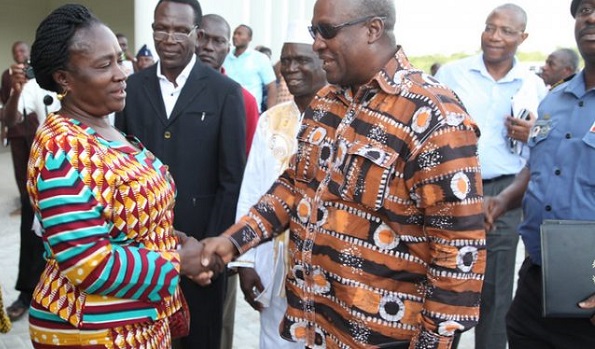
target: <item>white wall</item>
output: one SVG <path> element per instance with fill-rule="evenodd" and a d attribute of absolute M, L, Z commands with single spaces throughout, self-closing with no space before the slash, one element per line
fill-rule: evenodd
<path fill-rule="evenodd" d="M 253 38 L 251 46 L 263 45 L 272 49 L 273 53 L 273 61 L 277 61 L 279 57 L 283 41 L 284 42 L 287 29 L 287 24 L 289 20 L 304 20 L 311 21 L 315 0 L 203 0 L 199 0 L 201 4 L 204 14 L 215 13 L 220 15 L 228 21 L 231 27 L 233 33 L 234 28 L 241 24 L 248 24 L 253 30 Z"/>

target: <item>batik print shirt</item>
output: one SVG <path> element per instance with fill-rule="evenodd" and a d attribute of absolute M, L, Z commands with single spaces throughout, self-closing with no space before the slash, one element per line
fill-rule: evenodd
<path fill-rule="evenodd" d="M 173 233 L 173 210 L 175 195 L 174 183 L 166 167 L 136 140 L 139 150 L 127 144 L 104 139 L 92 129 L 77 121 L 57 114 L 50 114 L 36 136 L 29 161 L 28 176 L 28 188 L 34 209 L 43 227 L 42 236 L 48 261 L 34 294 L 35 301 L 57 316 L 52 321 L 69 322 L 73 327 L 89 329 L 108 328 L 160 319 L 170 315 L 180 307 L 179 292 L 179 256 L 176 250 L 177 239 Z"/>
<path fill-rule="evenodd" d="M 285 338 L 304 341 L 313 348 L 373 348 L 383 344 L 411 341 L 410 348 L 450 348 L 454 331 L 470 329 L 478 320 L 480 298 L 485 262 L 485 235 L 483 223 L 481 178 L 477 155 L 477 128 L 453 93 L 449 89 L 421 71 L 413 68 L 400 48 L 395 55 L 376 76 L 353 95 L 348 88 L 330 86 L 321 90 L 306 111 L 298 137 L 298 150 L 289 167 L 244 218 L 226 233 L 241 253 L 289 227 L 291 268 L 286 281 L 288 308 L 280 330 Z"/>

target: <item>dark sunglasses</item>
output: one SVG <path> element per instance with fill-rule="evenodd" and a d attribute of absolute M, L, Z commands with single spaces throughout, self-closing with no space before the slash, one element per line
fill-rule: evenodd
<path fill-rule="evenodd" d="M 338 33 L 342 29 L 346 27 L 362 23 L 367 21 L 373 18 L 378 17 L 384 20 L 384 17 L 380 17 L 375 15 L 370 15 L 372 16 L 368 16 L 352 20 L 341 24 L 335 25 L 320 23 L 315 26 L 309 26 L 308 29 L 313 39 L 316 39 L 316 35 L 319 34 L 324 39 L 328 40 L 334 38 Z"/>

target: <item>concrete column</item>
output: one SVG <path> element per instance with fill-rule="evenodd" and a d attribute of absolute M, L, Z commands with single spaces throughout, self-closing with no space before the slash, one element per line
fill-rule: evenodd
<path fill-rule="evenodd" d="M 134 55 L 145 44 L 153 53 L 155 59 L 158 59 L 154 46 L 154 42 L 152 36 L 152 25 L 154 18 L 154 10 L 158 0 L 134 0 L 134 39 L 135 47 L 133 53 Z"/>

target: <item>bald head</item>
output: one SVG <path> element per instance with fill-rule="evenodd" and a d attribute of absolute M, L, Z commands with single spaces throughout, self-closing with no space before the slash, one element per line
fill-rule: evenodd
<path fill-rule="evenodd" d="M 231 35 L 231 29 L 228 23 L 222 16 L 215 14 L 208 14 L 204 16 L 203 15 L 201 26 L 202 29 L 206 26 L 221 26 L 226 29 L 226 33 L 222 33 L 229 41 L 229 39 Z"/>
<path fill-rule="evenodd" d="M 518 24 L 521 31 L 525 31 L 527 24 L 527 15 L 524 9 L 517 5 L 511 3 L 507 3 L 497 7 L 492 11 L 488 17 L 489 18 L 495 13 L 505 11 L 513 15 L 515 20 Z"/>
<path fill-rule="evenodd" d="M 578 54 L 573 49 L 563 48 L 553 52 L 548 56 L 540 74 L 545 83 L 552 86 L 572 75 L 576 72 L 579 62 Z"/>
<path fill-rule="evenodd" d="M 576 72 L 578 68 L 579 62 L 579 57 L 576 51 L 572 49 L 568 48 L 563 48 L 557 50 L 553 52 L 553 56 L 554 55 L 560 58 L 564 65 L 569 68 L 572 72 Z"/>

